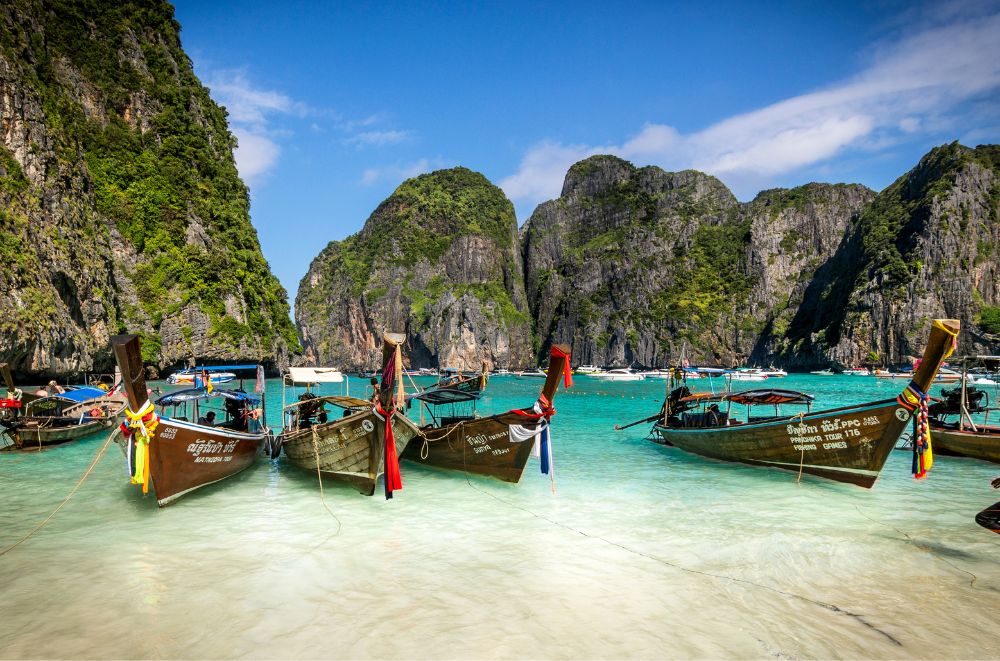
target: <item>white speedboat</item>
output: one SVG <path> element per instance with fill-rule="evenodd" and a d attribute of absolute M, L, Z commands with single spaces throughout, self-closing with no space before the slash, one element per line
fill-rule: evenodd
<path fill-rule="evenodd" d="M 761 373 L 770 378 L 779 378 L 787 376 L 787 372 L 782 369 L 774 368 L 773 366 L 761 371 Z"/>
<path fill-rule="evenodd" d="M 868 376 L 872 373 L 866 368 L 853 368 L 851 369 L 847 369 L 843 371 L 843 375 L 847 375 Z"/>
<path fill-rule="evenodd" d="M 730 374 L 731 381 L 762 381 L 767 380 L 768 376 L 764 374 L 759 370 L 754 369 L 752 370 L 748 370 L 736 371 Z"/>
<path fill-rule="evenodd" d="M 672 371 L 667 369 L 656 369 L 652 370 L 644 371 L 639 373 L 645 378 L 668 379 L 672 377 Z"/>
<path fill-rule="evenodd" d="M 592 374 L 594 377 L 609 381 L 635 381 L 644 380 L 645 377 L 641 374 L 627 368 L 620 368 L 618 369 L 613 369 L 602 373 Z"/>
<path fill-rule="evenodd" d="M 581 365 L 576 368 L 574 372 L 581 374 L 587 374 L 591 375 L 601 373 L 605 371 L 603 369 L 596 366 L 590 365 Z"/>
<path fill-rule="evenodd" d="M 824 369 L 826 370 L 821 370 L 811 371 L 810 374 L 824 376 L 830 376 L 835 375 L 833 371 L 829 369 Z"/>
<path fill-rule="evenodd" d="M 186 369 L 171 374 L 167 379 L 167 383 L 172 385 L 195 384 L 196 379 L 201 380 L 203 374 L 207 374 L 212 384 L 219 384 L 231 382 L 236 379 L 236 373 L 225 371 L 216 371 L 212 368 L 198 368 L 195 370 Z"/>
<path fill-rule="evenodd" d="M 528 370 L 517 372 L 515 373 L 518 378 L 546 378 L 547 376 L 546 372 L 539 368 L 532 370 Z"/>

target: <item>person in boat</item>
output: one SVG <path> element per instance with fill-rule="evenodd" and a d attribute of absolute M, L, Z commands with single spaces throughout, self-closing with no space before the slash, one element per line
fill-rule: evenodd
<path fill-rule="evenodd" d="M 21 401 L 23 396 L 23 391 L 15 386 L 7 389 L 5 398 L 9 400 L 17 401 Z"/>
<path fill-rule="evenodd" d="M 214 411 L 210 411 L 204 416 L 199 418 L 198 424 L 206 426 L 215 426 L 216 414 Z"/>
<path fill-rule="evenodd" d="M 372 391 L 371 401 L 373 402 L 377 400 L 379 396 L 380 392 L 378 381 L 377 377 L 372 377 L 370 380 Z"/>
<path fill-rule="evenodd" d="M 714 427 L 722 425 L 723 415 L 720 410 L 718 404 L 713 404 L 707 409 L 705 422 L 706 426 Z"/>
<path fill-rule="evenodd" d="M 245 401 L 227 399 L 225 403 L 225 407 L 231 421 L 230 426 L 237 431 L 247 431 L 248 426 L 247 405 Z"/>
<path fill-rule="evenodd" d="M 66 392 L 64 388 L 59 385 L 55 380 L 51 380 L 49 383 L 47 388 L 49 395 L 53 395 L 62 394 Z"/>

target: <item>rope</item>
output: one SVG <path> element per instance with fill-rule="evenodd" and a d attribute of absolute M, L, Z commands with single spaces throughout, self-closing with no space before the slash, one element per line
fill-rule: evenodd
<path fill-rule="evenodd" d="M 111 433 L 108 438 L 98 452 L 78 482 L 58 506 L 40 523 L 31 531 L 16 542 L 0 552 L 1 557 L 28 539 L 48 523 L 52 518 L 72 497 L 76 493 L 93 470 L 118 432 L 116 431 Z"/>
<path fill-rule="evenodd" d="M 339 534 L 342 528 L 342 523 L 338 517 L 331 510 L 326 503 L 320 466 L 320 459 L 318 447 L 318 433 L 314 425 L 311 429 L 312 435 L 312 442 L 316 463 L 317 473 L 322 503 L 327 512 L 337 521 L 337 530 L 331 537 Z"/>

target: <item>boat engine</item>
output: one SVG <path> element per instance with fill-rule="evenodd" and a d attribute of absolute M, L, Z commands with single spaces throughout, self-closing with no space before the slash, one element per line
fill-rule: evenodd
<path fill-rule="evenodd" d="M 933 416 L 938 417 L 945 415 L 961 413 L 961 388 L 946 389 L 942 390 L 943 399 L 932 404 L 928 408 L 928 413 Z M 966 387 L 966 407 L 969 413 L 978 413 L 985 412 L 989 404 L 987 393 L 974 387 Z"/>

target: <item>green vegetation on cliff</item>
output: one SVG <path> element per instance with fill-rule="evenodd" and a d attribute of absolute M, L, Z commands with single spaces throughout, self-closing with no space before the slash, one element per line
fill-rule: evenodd
<path fill-rule="evenodd" d="M 267 353 L 278 336 L 293 349 L 299 346 L 285 294 L 262 255 L 256 232 L 249 221 L 249 195 L 237 172 L 232 153 L 236 143 L 228 128 L 225 110 L 214 103 L 196 77 L 180 43 L 171 5 L 164 1 L 107 3 L 99 0 L 52 0 L 41 3 L 21 0 L 21 12 L 36 15 L 42 31 L 0 30 L 3 52 L 10 61 L 31 61 L 21 74 L 40 97 L 57 156 L 69 168 L 77 168 L 82 155 L 99 215 L 110 221 L 141 257 L 131 275 L 143 309 L 112 309 L 118 330 L 139 329 L 148 319 L 152 326 L 147 345 L 158 346 L 157 332 L 163 318 L 193 304 L 210 318 L 213 341 L 236 348 L 245 337 Z M 234 296 L 245 316 L 241 321 L 226 316 L 225 300 Z M 80 76 L 67 76 L 67 62 Z M 84 108 L 82 98 L 97 107 Z"/>

